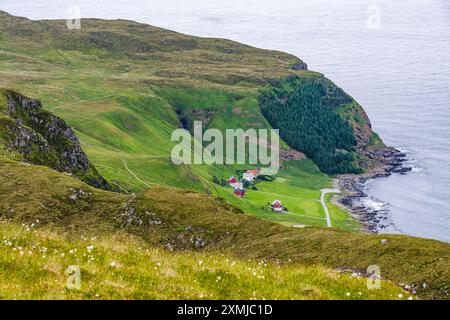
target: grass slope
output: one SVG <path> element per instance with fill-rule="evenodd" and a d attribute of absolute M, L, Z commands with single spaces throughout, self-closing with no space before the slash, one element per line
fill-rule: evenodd
<path fill-rule="evenodd" d="M 0 235 L 2 254 L 0 258 L 0 299 L 247 299 L 397 299 L 409 297 L 408 293 L 391 283 L 383 280 L 380 290 L 369 290 L 365 279 L 334 272 L 322 267 L 308 267 L 253 260 L 245 260 L 218 253 L 170 252 L 161 249 L 150 247 L 143 241 L 126 235 L 104 236 L 88 238 L 82 235 L 77 239 L 68 240 L 60 235 L 42 228 L 29 230 L 25 227 L 7 223 L 0 225 Z M 74 265 L 80 267 L 80 288 L 70 288 L 66 287 L 69 277 L 67 271 L 69 267 Z"/>
<path fill-rule="evenodd" d="M 0 163 L 0 211 L 4 230 L 15 230 L 8 240 L 25 236 L 16 226 L 22 224 L 29 225 L 39 220 L 38 229 L 45 234 L 50 230 L 69 241 L 64 247 L 77 246 L 80 237 L 106 237 L 106 242 L 113 235 L 124 234 L 137 238 L 148 246 L 149 250 L 161 248 L 176 252 L 196 252 L 216 256 L 218 251 L 229 259 L 277 262 L 289 265 L 316 266 L 334 269 L 347 269 L 363 272 L 371 265 L 379 266 L 382 278 L 408 286 L 417 292 L 420 298 L 448 298 L 448 287 L 450 283 L 450 245 L 437 241 L 397 235 L 369 235 L 329 229 L 310 227 L 302 229 L 287 228 L 278 224 L 245 215 L 219 198 L 213 198 L 191 191 L 160 187 L 155 187 L 134 195 L 118 194 L 94 189 L 76 179 L 53 171 L 45 167 L 39 167 L 5 160 Z M 17 256 L 10 255 L 5 265 L 15 264 Z M 113 258 L 107 258 L 104 267 Z M 69 196 L 77 195 L 75 200 Z"/>

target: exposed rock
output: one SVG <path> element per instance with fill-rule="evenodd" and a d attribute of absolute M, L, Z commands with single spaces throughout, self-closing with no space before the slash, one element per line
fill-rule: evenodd
<path fill-rule="evenodd" d="M 19 154 L 27 161 L 34 164 L 48 166 L 58 171 L 72 174 L 87 183 L 95 187 L 110 190 L 111 188 L 107 181 L 102 177 L 98 173 L 94 167 L 89 161 L 72 129 L 61 119 L 43 109 L 40 101 L 28 98 L 18 93 L 7 90 L 0 93 L 5 95 L 7 99 L 6 111 L 3 113 L 8 116 L 9 121 L 5 125 L 10 142 L 7 148 Z"/>
<path fill-rule="evenodd" d="M 281 148 L 280 151 L 280 158 L 282 161 L 297 160 L 302 160 L 306 159 L 306 156 L 302 153 L 293 149 L 288 150 L 288 149 Z"/>
<path fill-rule="evenodd" d="M 162 223 L 163 222 L 155 218 L 156 213 L 152 212 L 145 211 L 145 214 L 148 218 L 148 224 L 151 225 L 161 225 Z"/>
<path fill-rule="evenodd" d="M 193 130 L 193 125 L 194 121 L 201 121 L 205 127 L 213 118 L 216 114 L 222 112 L 226 112 L 225 108 L 222 109 L 218 108 L 209 108 L 197 109 L 194 108 L 186 110 L 185 109 L 177 110 L 177 113 L 180 120 L 180 126 L 189 131 Z"/>
<path fill-rule="evenodd" d="M 118 219 L 120 223 L 125 225 L 128 227 L 136 227 L 153 226 L 157 226 L 162 224 L 163 222 L 157 218 L 156 213 L 148 211 L 140 212 L 136 209 L 135 202 L 135 194 L 129 201 L 123 205 L 122 209 L 118 215 Z"/>
<path fill-rule="evenodd" d="M 293 70 L 295 71 L 304 70 L 308 70 L 308 68 L 307 64 L 303 62 L 299 62 L 299 63 L 294 64 L 290 67 L 292 71 Z"/>
<path fill-rule="evenodd" d="M 69 199 L 73 201 L 76 201 L 80 199 L 85 199 L 89 198 L 92 194 L 92 193 L 87 191 L 82 188 L 78 188 L 80 189 L 71 189 L 72 193 L 72 194 L 68 196 Z"/>
<path fill-rule="evenodd" d="M 202 237 L 196 236 L 192 236 L 190 239 L 191 243 L 193 243 L 194 247 L 197 249 L 203 248 L 205 245 L 205 241 Z"/>
<path fill-rule="evenodd" d="M 389 176 L 394 173 L 399 173 L 404 174 L 412 169 L 409 167 L 403 167 L 406 160 L 406 155 L 398 150 L 391 147 L 381 146 L 381 147 L 364 150 L 361 155 L 370 159 L 370 167 L 366 167 L 366 172 L 360 175 L 348 174 L 338 176 L 337 183 L 342 192 L 343 196 L 339 199 L 339 203 L 346 207 L 351 212 L 353 216 L 361 222 L 365 230 L 372 233 L 376 233 L 381 229 L 387 226 L 383 223 L 384 218 L 379 217 L 378 213 L 369 210 L 361 204 L 361 199 L 367 197 L 364 191 L 364 186 L 366 182 L 372 179 Z"/>
<path fill-rule="evenodd" d="M 142 218 L 139 215 L 137 211 L 134 207 L 133 205 L 134 197 L 132 197 L 131 200 L 123 205 L 123 209 L 120 213 L 119 216 L 119 220 L 127 226 L 129 227 L 134 226 L 141 226 L 144 222 Z"/>

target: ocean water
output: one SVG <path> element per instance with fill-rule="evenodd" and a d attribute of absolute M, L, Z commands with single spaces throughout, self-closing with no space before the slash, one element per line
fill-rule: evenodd
<path fill-rule="evenodd" d="M 385 217 L 385 227 L 382 232 L 404 233 L 450 242 L 450 10 L 450 0 L 344 0 L 336 1 L 314 0 L 229 0 L 225 1 L 211 0 L 126 0 L 115 1 L 109 0 L 44 0 L 0 0 L 0 10 L 35 19 L 69 18 L 70 6 L 78 6 L 83 17 L 130 19 L 194 35 L 227 38 L 263 48 L 282 50 L 297 55 L 309 65 L 310 69 L 321 72 L 334 81 L 363 105 L 372 121 L 373 126 L 387 144 L 400 148 L 406 152 L 414 169 L 408 175 L 397 175 L 369 182 L 366 187 L 369 196 L 365 203 Z"/>

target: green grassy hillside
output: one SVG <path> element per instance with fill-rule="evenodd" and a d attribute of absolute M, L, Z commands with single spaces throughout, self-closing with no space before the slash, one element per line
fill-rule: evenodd
<path fill-rule="evenodd" d="M 163 249 L 149 247 L 144 241 L 125 235 L 104 235 L 94 238 L 82 237 L 70 240 L 60 235 L 42 228 L 30 231 L 21 226 L 9 224 L 0 224 L 1 250 L 0 299 L 245 299 L 344 299 L 348 300 L 371 299 L 405 299 L 412 296 L 389 281 L 382 281 L 380 290 L 368 290 L 365 279 L 343 274 L 321 267 L 308 267 L 255 260 L 241 259 L 228 255 L 213 253 L 208 254 L 189 252 L 170 253 Z M 80 288 L 67 289 L 68 267 L 74 265 L 80 267 Z"/>
<path fill-rule="evenodd" d="M 397 235 L 369 235 L 322 228 L 309 227 L 301 229 L 288 228 L 275 223 L 248 216 L 219 198 L 214 198 L 191 191 L 161 187 L 155 187 L 133 195 L 118 194 L 92 188 L 78 180 L 45 167 L 38 167 L 1 159 L 0 164 L 0 202 L 2 246 L 9 240 L 14 243 L 16 250 L 36 252 L 38 246 L 52 247 L 48 254 L 55 267 L 55 272 L 47 271 L 53 264 L 40 257 L 20 257 L 20 253 L 8 251 L 1 265 L 3 279 L 10 279 L 1 286 L 13 283 L 23 287 L 34 282 L 34 278 L 23 277 L 26 270 L 42 270 L 36 275 L 43 278 L 32 287 L 38 292 L 48 282 L 58 278 L 65 266 L 75 260 L 57 255 L 72 248 L 82 248 L 81 236 L 87 239 L 97 237 L 101 251 L 96 257 L 94 271 L 89 271 L 84 250 L 77 256 L 93 286 L 105 295 L 99 276 L 94 274 L 116 258 L 126 269 L 136 253 L 138 261 L 158 252 L 175 264 L 185 254 L 189 264 L 202 255 L 203 260 L 212 255 L 220 263 L 234 258 L 243 267 L 248 265 L 243 261 L 251 260 L 250 265 L 265 259 L 270 265 L 279 263 L 286 267 L 286 278 L 298 265 L 300 273 L 307 266 L 364 273 L 371 264 L 379 266 L 382 277 L 415 291 L 420 298 L 448 298 L 448 289 L 450 277 L 450 245 L 437 241 Z M 88 290 L 74 295 L 68 293 L 67 297 L 89 297 L 92 292 Z M 390 289 L 384 293 L 363 293 L 380 297 L 392 297 Z M 293 292 L 282 293 L 274 289 L 272 297 L 285 297 Z M 125 287 L 131 285 L 134 280 L 132 275 L 121 282 Z M 147 265 L 139 263 L 132 272 L 138 273 Z M 362 289 L 358 281 L 351 297 Z M 142 251 L 136 250 L 136 245 L 127 244 L 142 242 Z M 344 293 L 349 288 L 344 285 L 339 292 Z M 237 277 L 233 285 L 237 286 L 241 278 Z M 88 242 L 85 247 L 92 245 L 97 246 L 94 242 Z M 170 257 L 170 252 L 181 253 Z M 63 290 L 59 282 L 54 285 Z M 183 294 L 177 297 L 194 297 Z M 218 252 L 226 256 L 220 259 Z M 33 293 L 24 290 L 24 295 Z M 126 237 L 120 241 L 115 237 Z M 324 280 L 324 291 L 328 286 Z M 314 280 L 305 278 L 306 283 Z M 167 253 L 155 248 L 165 249 Z M 196 295 L 202 290 L 191 293 Z"/>

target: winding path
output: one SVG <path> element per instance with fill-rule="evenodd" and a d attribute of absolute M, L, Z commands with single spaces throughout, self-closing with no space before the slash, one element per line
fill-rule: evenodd
<path fill-rule="evenodd" d="M 327 227 L 332 227 L 331 222 L 329 211 L 325 203 L 325 195 L 329 193 L 340 193 L 340 190 L 338 189 L 321 189 L 323 190 L 319 190 L 322 192 L 320 200 L 323 208 L 325 212 L 327 223 Z"/>
<path fill-rule="evenodd" d="M 125 161 L 123 161 L 124 166 L 127 171 L 131 174 L 139 181 L 145 185 L 150 188 L 151 186 L 144 181 L 139 178 L 133 171 L 129 169 Z"/>

